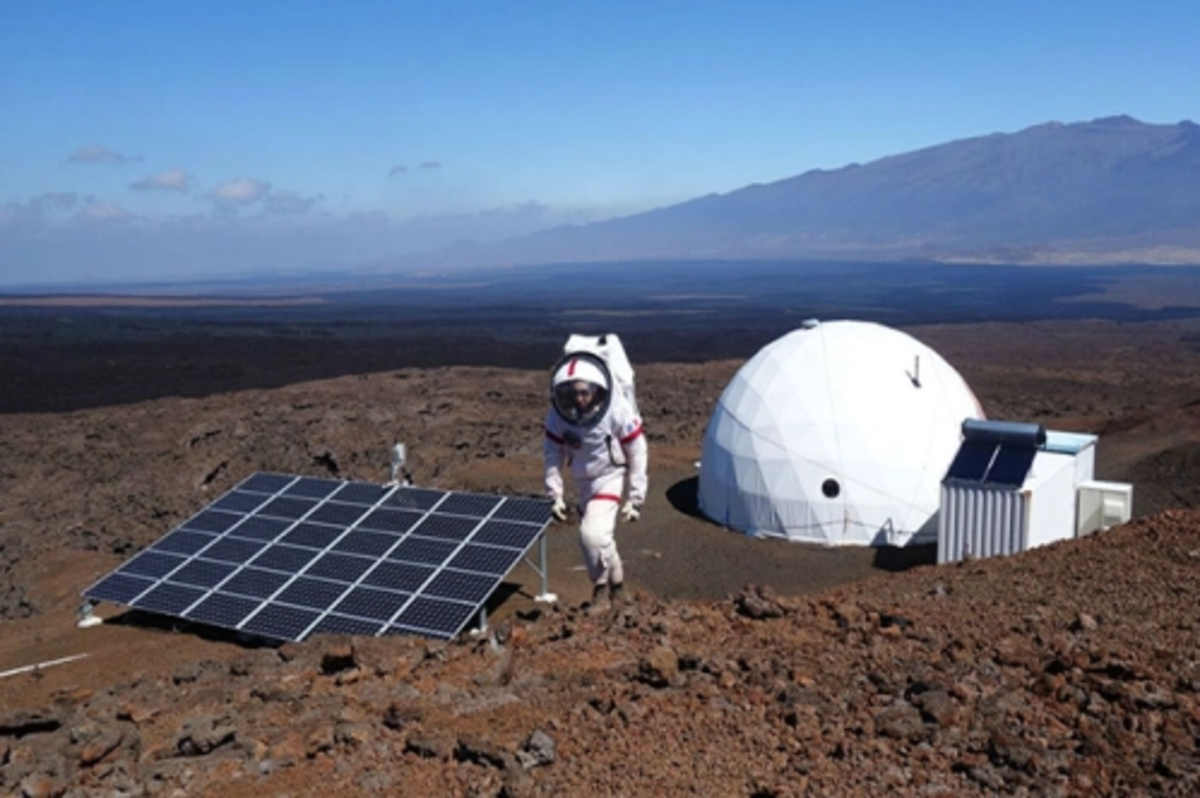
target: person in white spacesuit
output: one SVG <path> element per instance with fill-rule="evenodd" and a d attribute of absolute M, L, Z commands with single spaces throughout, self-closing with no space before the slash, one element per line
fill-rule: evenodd
<path fill-rule="evenodd" d="M 554 518 L 561 522 L 567 519 L 562 470 L 570 469 L 578 492 L 579 540 L 584 561 L 593 586 L 590 611 L 605 611 L 622 597 L 624 574 L 614 535 L 618 512 L 624 522 L 638 521 L 647 491 L 647 446 L 642 423 L 633 404 L 619 390 L 614 392 L 610 373 L 600 358 L 585 353 L 565 357 L 552 374 L 552 406 L 546 417 L 544 451 L 546 494 L 552 499 Z M 629 494 L 622 505 L 627 475 Z"/>

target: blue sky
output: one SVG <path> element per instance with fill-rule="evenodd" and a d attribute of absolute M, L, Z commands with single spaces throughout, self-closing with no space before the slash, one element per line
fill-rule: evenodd
<path fill-rule="evenodd" d="M 9 0 L 0 11 L 0 285 L 179 278 L 272 269 L 333 268 L 417 253 L 464 240 L 486 242 L 566 223 L 583 223 L 928 146 L 1052 121 L 1075 122 L 1124 113 L 1153 124 L 1197 119 L 1200 7 L 1194 0 L 1010 2 L 654 2 L 482 2 L 297 2 Z"/>

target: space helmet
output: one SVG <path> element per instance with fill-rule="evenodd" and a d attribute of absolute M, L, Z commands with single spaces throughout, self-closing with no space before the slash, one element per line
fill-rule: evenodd
<path fill-rule="evenodd" d="M 561 359 L 552 372 L 551 401 L 556 412 L 564 421 L 577 426 L 591 426 L 602 418 L 607 409 L 611 395 L 611 376 L 605 363 L 598 356 L 588 353 L 572 353 Z"/>

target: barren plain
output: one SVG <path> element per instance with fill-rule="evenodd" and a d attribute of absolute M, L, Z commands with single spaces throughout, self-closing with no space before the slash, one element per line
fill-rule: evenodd
<path fill-rule="evenodd" d="M 627 339 L 651 447 L 651 496 L 642 521 L 618 529 L 634 599 L 607 617 L 578 611 L 588 589 L 571 528 L 550 529 L 550 583 L 557 605 L 535 604 L 535 573 L 521 565 L 492 602 L 489 634 L 442 642 L 408 638 L 321 638 L 279 647 L 255 645 L 212 630 L 103 605 L 100 627 L 75 628 L 80 590 L 256 470 L 383 482 L 392 441 L 406 441 L 416 483 L 444 489 L 533 494 L 540 491 L 541 418 L 556 341 L 499 339 L 494 335 L 352 340 L 297 331 L 250 336 L 89 336 L 73 316 L 70 336 L 5 346 L 0 458 L 0 792 L 17 795 L 992 795 L 1195 795 L 1200 778 L 1200 322 L 1071 320 L 907 326 L 962 372 L 991 416 L 1101 434 L 1096 477 L 1135 484 L 1135 521 L 1100 534 L 1005 558 L 936 567 L 930 550 L 832 549 L 749 539 L 709 524 L 695 512 L 695 462 L 714 401 L 757 340 L 749 328 L 728 330 L 706 360 L 704 331 L 694 332 L 686 363 L 632 330 Z"/>

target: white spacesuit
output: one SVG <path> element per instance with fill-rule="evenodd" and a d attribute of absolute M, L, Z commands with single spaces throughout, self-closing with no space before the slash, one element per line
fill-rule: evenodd
<path fill-rule="evenodd" d="M 581 518 L 579 532 L 581 550 L 593 587 L 592 608 L 605 609 L 621 591 L 624 574 L 614 535 L 618 509 L 625 521 L 637 521 L 647 492 L 647 447 L 641 420 L 635 408 L 621 391 L 614 391 L 610 373 L 601 359 L 588 353 L 566 356 L 552 374 L 552 407 L 547 416 L 544 447 L 545 483 L 548 496 L 554 501 L 554 516 L 561 521 L 567 518 L 562 471 L 564 466 L 569 467 L 579 493 L 577 508 Z M 629 481 L 627 501 L 621 505 L 627 472 Z"/>

